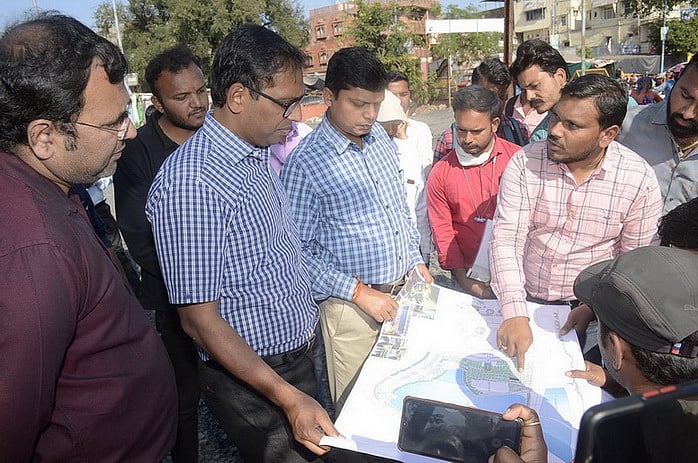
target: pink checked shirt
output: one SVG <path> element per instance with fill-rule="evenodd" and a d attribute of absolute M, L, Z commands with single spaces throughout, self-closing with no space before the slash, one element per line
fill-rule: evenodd
<path fill-rule="evenodd" d="M 580 271 L 594 263 L 611 258 L 638 247 L 657 243 L 657 223 L 662 211 L 661 195 L 655 175 L 649 165 L 634 152 L 615 142 L 610 143 L 601 165 L 578 186 L 565 164 L 548 160 L 546 141 L 528 144 L 511 159 L 501 178 L 497 211 L 490 248 L 491 285 L 498 299 L 505 319 L 517 316 L 528 316 L 526 301 L 527 294 L 537 298 L 550 301 L 574 299 L 573 283 Z"/>

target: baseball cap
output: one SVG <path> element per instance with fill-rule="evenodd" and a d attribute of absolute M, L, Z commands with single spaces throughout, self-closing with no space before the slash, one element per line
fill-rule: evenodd
<path fill-rule="evenodd" d="M 388 90 L 385 90 L 385 97 L 378 112 L 377 119 L 378 122 L 400 121 L 404 121 L 407 119 L 398 97 Z"/>
<path fill-rule="evenodd" d="M 595 264 L 582 271 L 574 282 L 574 292 L 577 298 L 591 307 L 601 322 L 631 344 L 653 352 L 674 354 L 693 358 L 698 356 L 698 346 L 682 341 L 698 330 L 698 257 L 691 252 L 675 248 L 653 246 L 635 249 L 611 260 Z"/>

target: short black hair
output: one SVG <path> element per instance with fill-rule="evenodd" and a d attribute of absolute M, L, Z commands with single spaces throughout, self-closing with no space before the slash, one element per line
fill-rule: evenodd
<path fill-rule="evenodd" d="M 474 84 L 481 84 L 483 78 L 498 88 L 497 93 L 500 99 L 504 100 L 512 80 L 511 75 L 507 66 L 497 58 L 492 58 L 482 61 L 473 71 L 471 81 Z"/>
<path fill-rule="evenodd" d="M 470 85 L 458 90 L 453 97 L 452 102 L 452 107 L 454 112 L 459 111 L 472 110 L 481 113 L 488 113 L 491 120 L 500 116 L 500 100 L 497 94 L 491 90 L 479 85 Z"/>
<path fill-rule="evenodd" d="M 599 123 L 602 129 L 610 127 L 614 125 L 621 126 L 626 114 L 628 97 L 627 93 L 616 80 L 606 76 L 598 74 L 586 74 L 568 83 L 561 91 L 561 98 L 568 97 L 579 99 L 593 99 L 595 105 L 599 113 Z"/>
<path fill-rule="evenodd" d="M 221 107 L 226 103 L 228 89 L 237 82 L 246 87 L 259 90 L 273 84 L 275 75 L 286 70 L 302 70 L 307 63 L 307 55 L 302 51 L 271 30 L 259 25 L 247 24 L 238 27 L 229 33 L 223 40 L 214 58 L 210 79 L 211 95 L 214 106 Z M 259 98 L 256 94 L 252 98 Z"/>
<path fill-rule="evenodd" d="M 67 135 L 66 146 L 73 146 L 76 135 L 75 127 L 71 122 L 75 121 L 85 104 L 84 92 L 91 74 L 93 61 L 98 60 L 103 67 L 111 84 L 122 82 L 128 69 L 125 57 L 115 45 L 100 36 L 74 18 L 49 12 L 29 21 L 15 25 L 7 29 L 0 39 L 0 139 L 0 148 L 11 151 L 19 144 L 28 144 L 27 127 L 33 120 L 44 119 L 56 122 L 56 127 Z"/>
<path fill-rule="evenodd" d="M 558 69 L 563 69 L 568 81 L 571 77 L 566 62 L 560 53 L 549 44 L 539 39 L 533 39 L 524 42 L 517 48 L 516 58 L 512 64 L 511 69 L 511 74 L 514 79 L 518 79 L 519 75 L 524 71 L 532 66 L 536 65 L 540 67 L 542 71 L 552 75 L 556 73 Z"/>
<path fill-rule="evenodd" d="M 678 206 L 667 213 L 661 218 L 658 227 L 658 233 L 661 239 L 661 246 L 671 246 L 689 250 L 698 250 L 698 197 L 691 200 Z"/>
<path fill-rule="evenodd" d="M 408 83 L 408 87 L 410 83 L 409 79 L 405 73 L 399 71 L 391 70 L 393 71 L 388 71 L 388 82 L 390 83 L 404 81 Z"/>
<path fill-rule="evenodd" d="M 341 90 L 347 90 L 351 88 L 358 88 L 374 92 L 384 91 L 388 83 L 388 77 L 386 69 L 375 53 L 364 47 L 349 47 L 338 50 L 329 60 L 326 72 L 325 86 L 334 93 L 335 99 Z"/>
<path fill-rule="evenodd" d="M 148 64 L 145 71 L 145 78 L 152 93 L 158 97 L 160 96 L 156 84 L 161 74 L 166 71 L 173 73 L 177 73 L 193 64 L 200 68 L 201 66 L 201 61 L 193 52 L 190 48 L 184 45 L 178 45 L 162 52 L 153 57 Z"/>

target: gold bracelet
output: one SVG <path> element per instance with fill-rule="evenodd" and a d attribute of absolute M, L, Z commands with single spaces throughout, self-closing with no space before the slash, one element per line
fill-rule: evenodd
<path fill-rule="evenodd" d="M 540 426 L 541 424 L 541 422 L 539 421 L 534 421 L 536 422 L 526 423 L 522 426 L 526 427 L 535 426 Z"/>

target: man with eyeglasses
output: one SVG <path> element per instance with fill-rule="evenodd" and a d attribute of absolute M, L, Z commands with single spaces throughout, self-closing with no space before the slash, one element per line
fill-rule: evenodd
<path fill-rule="evenodd" d="M 398 305 L 393 298 L 401 288 L 408 272 L 414 269 L 430 284 L 433 280 L 420 253 L 420 237 L 408 210 L 403 178 L 395 146 L 376 119 L 388 84 L 388 75 L 383 65 L 374 53 L 362 46 L 340 49 L 328 62 L 323 98 L 328 108 L 322 123 L 297 146 L 282 171 L 282 180 L 290 199 L 292 213 L 297 223 L 312 281 L 314 298 L 320 301 L 320 320 L 326 352 L 331 393 L 338 407 L 342 405 L 362 365 L 376 342 L 382 323 L 396 317 Z"/>
<path fill-rule="evenodd" d="M 0 460 L 11 462 L 160 461 L 174 444 L 176 421 L 175 379 L 164 347 L 89 222 L 72 185 L 89 184 L 114 172 L 126 139 L 136 135 L 127 113 L 129 97 L 123 82 L 127 69 L 125 58 L 116 47 L 71 17 L 47 14 L 9 28 L 0 39 L 0 113 L 0 215 L 3 229 L 0 233 L 0 346 Z"/>
<path fill-rule="evenodd" d="M 153 183 L 146 204 L 146 214 L 152 225 L 158 258 L 171 304 L 177 305 L 183 329 L 199 345 L 201 390 L 207 403 L 246 462 L 293 462 L 312 461 L 329 450 L 318 445 L 324 434 L 338 435 L 326 411 L 313 399 L 317 389 L 311 353 L 319 309 L 312 299 L 309 281 L 287 199 L 277 175 L 269 168 L 269 146 L 285 139 L 293 121 L 301 118 L 300 102 L 305 91 L 302 76 L 306 55 L 267 28 L 246 24 L 226 36 L 216 54 L 210 76 L 213 111 L 207 114 L 202 127 L 165 160 Z"/>

